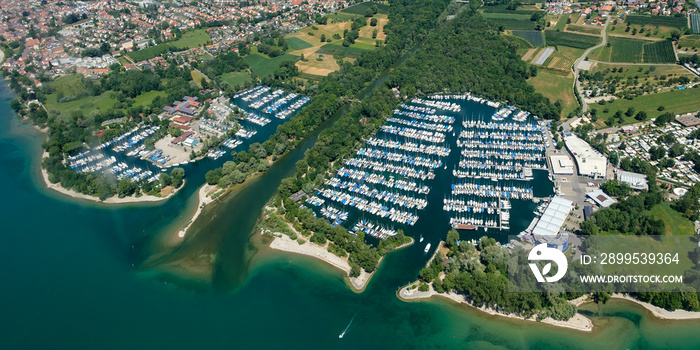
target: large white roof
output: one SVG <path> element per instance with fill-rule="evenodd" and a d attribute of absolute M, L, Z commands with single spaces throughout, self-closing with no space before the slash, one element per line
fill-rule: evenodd
<path fill-rule="evenodd" d="M 546 209 L 542 216 L 533 230 L 533 235 L 553 236 L 558 233 L 571 209 L 573 202 L 561 197 L 554 197 Z"/>
<path fill-rule="evenodd" d="M 599 152 L 591 147 L 587 142 L 574 135 L 565 137 L 565 143 L 570 152 L 573 154 L 578 167 L 579 175 L 605 178 L 606 174 L 607 158 Z"/>

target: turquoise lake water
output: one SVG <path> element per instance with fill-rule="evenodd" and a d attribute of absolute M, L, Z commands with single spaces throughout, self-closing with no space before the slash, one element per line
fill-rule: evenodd
<path fill-rule="evenodd" d="M 203 160 L 187 169 L 188 182 L 183 190 L 164 203 L 115 207 L 66 198 L 43 188 L 38 171 L 41 136 L 30 127 L 18 123 L 8 104 L 12 96 L 5 84 L 0 84 L 0 186 L 4 195 L 0 212 L 0 248 L 2 284 L 0 288 L 0 347 L 7 349 L 91 349 L 216 348 L 253 349 L 570 349 L 697 349 L 700 345 L 699 321 L 670 322 L 657 320 L 632 304 L 614 300 L 591 314 L 598 329 L 591 334 L 486 315 L 472 309 L 443 300 L 403 303 L 394 296 L 398 287 L 413 279 L 427 258 L 417 245 L 388 256 L 364 293 L 352 293 L 338 271 L 306 257 L 267 251 L 249 260 L 250 225 L 256 221 L 236 199 L 227 199 L 212 209 L 206 225 L 200 225 L 201 236 L 209 234 L 222 240 L 218 253 L 225 262 L 214 282 L 222 287 L 201 291 L 176 286 L 137 268 L 149 254 L 148 247 L 167 227 L 179 225 L 194 210 L 193 195 L 203 180 L 203 174 L 217 163 Z M 240 192 L 251 208 L 266 201 L 265 195 L 275 192 L 268 183 L 252 183 L 250 193 Z M 271 175 L 257 181 L 268 181 L 288 175 L 295 160 L 291 157 L 270 170 Z M 443 230 L 426 231 L 428 241 L 438 242 Z M 355 314 L 355 320 L 343 339 L 337 337 Z"/>

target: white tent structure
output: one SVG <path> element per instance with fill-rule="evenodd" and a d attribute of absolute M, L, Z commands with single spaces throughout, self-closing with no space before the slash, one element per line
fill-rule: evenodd
<path fill-rule="evenodd" d="M 533 234 L 535 237 L 540 236 L 553 236 L 557 235 L 570 211 L 573 204 L 573 202 L 561 197 L 554 197 L 549 204 L 542 216 L 533 230 Z"/>

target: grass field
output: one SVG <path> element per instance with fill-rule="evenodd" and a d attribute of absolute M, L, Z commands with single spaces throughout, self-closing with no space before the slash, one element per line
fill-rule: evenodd
<path fill-rule="evenodd" d="M 288 45 L 291 50 L 300 50 L 308 48 L 315 46 L 314 45 L 304 40 L 297 37 L 290 37 L 292 38 L 285 39 Z"/>
<path fill-rule="evenodd" d="M 575 25 L 571 24 L 566 27 L 566 31 L 576 32 L 580 33 L 596 35 L 600 35 L 602 31 L 602 27 L 587 25 Z"/>
<path fill-rule="evenodd" d="M 368 9 L 374 5 L 376 5 L 379 14 L 388 14 L 389 6 L 385 4 L 374 2 L 363 2 L 341 10 L 343 12 L 362 15 L 364 16 Z"/>
<path fill-rule="evenodd" d="M 642 62 L 643 46 L 648 42 L 639 40 L 616 37 L 608 37 L 608 39 L 611 47 L 610 62 Z"/>
<path fill-rule="evenodd" d="M 212 39 L 204 29 L 199 29 L 187 32 L 183 34 L 181 38 L 175 41 L 167 43 L 164 43 L 126 54 L 136 62 L 150 59 L 160 55 L 169 51 L 172 47 L 180 49 L 187 49 L 197 47 L 205 44 Z"/>
<path fill-rule="evenodd" d="M 607 32 L 609 34 L 613 34 L 617 36 L 627 36 L 631 38 L 659 38 L 666 39 L 670 38 L 670 33 L 677 28 L 672 27 L 662 26 L 635 24 L 629 25 L 630 30 L 627 32 L 627 23 L 619 21 L 617 25 L 609 25 Z"/>
<path fill-rule="evenodd" d="M 341 22 L 345 22 L 354 20 L 356 18 L 360 17 L 360 15 L 345 13 L 340 12 L 336 12 L 328 15 L 329 20 L 328 23 L 331 24 Z"/>
<path fill-rule="evenodd" d="M 256 53 L 252 53 L 244 57 L 244 61 L 248 64 L 253 72 L 259 77 L 266 77 L 272 75 L 275 71 L 280 66 L 282 62 L 289 60 L 293 60 L 295 61 L 299 59 L 299 56 L 287 54 L 273 58 L 268 58 L 260 54 Z"/>
<path fill-rule="evenodd" d="M 233 86 L 246 83 L 251 81 L 251 75 L 247 72 L 230 72 L 222 74 L 220 78 L 222 82 L 225 82 Z"/>
<path fill-rule="evenodd" d="M 658 220 L 662 220 L 664 222 L 667 235 L 693 235 L 695 231 L 694 228 L 694 223 L 675 210 L 671 208 L 669 203 L 662 203 L 653 207 L 650 211 L 653 217 Z"/>
<path fill-rule="evenodd" d="M 329 55 L 338 55 L 357 58 L 363 53 L 368 50 L 355 47 L 345 47 L 341 45 L 333 44 L 326 44 L 321 47 L 317 52 L 322 54 Z"/>
<path fill-rule="evenodd" d="M 554 30 L 563 31 L 567 25 L 567 19 L 569 18 L 570 14 L 563 14 L 556 19 L 556 24 L 552 29 Z"/>
<path fill-rule="evenodd" d="M 544 38 L 541 31 L 529 30 L 525 31 L 521 30 L 513 30 L 512 33 L 514 35 L 522 38 L 526 40 L 531 44 L 535 46 L 544 46 Z"/>
<path fill-rule="evenodd" d="M 168 43 L 172 46 L 178 48 L 192 48 L 204 45 L 209 42 L 211 38 L 205 29 L 195 29 L 197 30 L 187 32 L 183 34 L 181 38 L 175 41 Z"/>
<path fill-rule="evenodd" d="M 556 46 L 560 45 L 583 49 L 591 47 L 596 45 L 601 39 L 600 37 L 566 32 L 559 32 L 549 30 L 545 31 L 546 44 L 549 46 Z"/>
<path fill-rule="evenodd" d="M 676 90 L 655 94 L 641 96 L 637 97 L 632 100 L 622 99 L 617 99 L 604 105 L 593 105 L 589 106 L 598 110 L 599 121 L 595 124 L 598 128 L 602 128 L 606 127 L 605 120 L 614 115 L 617 110 L 624 112 L 630 107 L 634 107 L 638 111 L 645 111 L 649 118 L 654 118 L 663 113 L 669 112 L 673 114 L 692 112 L 700 110 L 700 88 L 691 88 L 693 89 Z M 632 117 L 628 117 L 623 114 L 624 118 L 623 123 L 618 125 L 624 125 L 639 122 Z M 658 106 L 665 106 L 665 111 L 657 111 Z M 607 106 L 608 112 L 603 111 Z"/>
<path fill-rule="evenodd" d="M 201 81 L 203 77 L 208 83 L 209 81 L 209 79 L 208 79 L 200 72 L 196 70 L 192 70 L 191 72 L 191 76 L 194 83 L 200 88 L 202 88 Z"/>
<path fill-rule="evenodd" d="M 55 93 L 47 96 L 46 105 L 47 109 L 50 111 L 54 110 L 60 112 L 62 116 L 69 116 L 74 112 L 79 111 L 84 115 L 89 116 L 93 110 L 99 110 L 104 111 L 115 105 L 118 101 L 112 97 L 113 94 L 110 90 L 98 96 L 91 96 L 68 102 L 59 103 L 55 102 L 57 97 Z"/>
<path fill-rule="evenodd" d="M 158 96 L 159 96 L 164 99 L 167 95 L 167 93 L 163 91 L 149 91 L 138 96 L 133 99 L 133 105 L 134 107 L 139 106 L 145 106 L 150 105 L 154 98 Z"/>
<path fill-rule="evenodd" d="M 700 35 L 695 34 L 697 35 L 686 35 L 680 38 L 678 42 L 678 46 L 681 48 L 692 48 L 696 49 L 700 48 Z"/>
<path fill-rule="evenodd" d="M 565 116 L 574 111 L 578 105 L 577 101 L 573 93 L 573 84 L 574 80 L 573 73 L 569 72 L 561 72 L 548 69 L 538 69 L 537 76 L 529 78 L 528 83 L 534 87 L 537 92 L 541 93 L 553 103 L 560 99 L 564 107 L 562 113 Z"/>

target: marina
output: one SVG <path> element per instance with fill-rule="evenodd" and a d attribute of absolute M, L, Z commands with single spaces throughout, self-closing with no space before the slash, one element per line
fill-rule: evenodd
<path fill-rule="evenodd" d="M 194 162 L 189 156 L 197 144 L 206 139 L 215 138 L 214 147 L 204 154 L 205 158 L 217 160 L 226 156 L 232 150 L 241 149 L 254 142 L 263 142 L 282 123 L 283 119 L 292 116 L 308 102 L 310 98 L 294 93 L 287 93 L 279 89 L 274 90 L 264 86 L 257 86 L 234 95 L 232 100 L 221 97 L 212 101 L 208 109 L 197 112 L 201 117 L 190 117 L 178 120 L 178 115 L 174 117 L 178 124 L 170 123 L 170 128 L 176 127 L 184 131 L 181 136 L 172 140 L 167 136 L 151 143 L 144 142 L 155 135 L 163 135 L 160 125 L 142 125 L 87 150 L 83 148 L 80 152 L 65 159 L 64 164 L 73 171 L 80 173 L 101 173 L 119 180 L 126 178 L 138 183 L 143 181 L 154 182 L 160 173 L 171 167 L 181 166 Z M 284 118 L 276 118 L 274 113 L 284 113 Z M 164 113 L 161 117 L 164 119 L 173 117 Z"/>
<path fill-rule="evenodd" d="M 342 161 L 342 165 L 306 203 L 316 213 L 323 215 L 324 203 L 334 203 L 342 205 L 341 211 L 348 214 L 343 223 L 353 233 L 362 232 L 369 236 L 380 239 L 389 237 L 395 229 L 412 227 L 422 220 L 422 213 L 432 206 L 431 212 L 441 211 L 446 226 L 466 231 L 484 230 L 505 233 L 511 230 L 511 214 L 515 207 L 532 211 L 533 202 L 552 193 L 536 194 L 535 184 L 536 170 L 546 173 L 545 144 L 546 126 L 533 115 L 516 107 L 466 94 L 447 96 L 434 96 L 424 99 L 413 99 L 396 110 L 386 118 L 386 122 L 353 156 Z M 331 217 L 331 224 L 339 224 Z"/>

